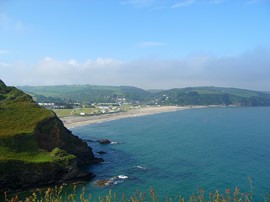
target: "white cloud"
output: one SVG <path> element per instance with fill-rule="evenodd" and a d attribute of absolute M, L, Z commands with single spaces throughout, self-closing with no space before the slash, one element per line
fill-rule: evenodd
<path fill-rule="evenodd" d="M 36 64 L 32 64 L 19 62 L 11 64 L 0 63 L 1 79 L 11 85 L 45 85 L 68 84 L 85 84 L 108 85 L 128 85 L 135 86 L 147 89 L 163 89 L 193 86 L 216 86 L 233 87 L 260 90 L 266 90 L 270 91 L 270 82 L 269 78 L 270 72 L 269 66 L 270 66 L 269 50 L 257 49 L 238 56 L 230 57 L 217 57 L 206 54 L 195 55 L 180 59 L 141 59 L 130 61 L 123 61 L 110 58 L 104 58 L 88 59 L 84 61 L 77 61 L 76 59 L 64 60 L 59 60 L 49 57 L 45 58 Z"/>
<path fill-rule="evenodd" d="M 50 57 L 46 57 L 45 56 L 44 61 L 48 61 L 47 62 L 54 60 Z"/>
<path fill-rule="evenodd" d="M 115 78 L 117 78 L 118 73 L 118 68 L 120 68 L 123 62 L 121 61 L 109 58 L 104 58 L 88 59 L 83 62 L 80 62 L 74 59 L 66 60 L 58 60 L 50 57 L 46 57 L 37 64 L 12 64 L 14 75 L 9 70 L 6 74 L 13 75 L 10 77 L 15 77 L 21 75 L 20 78 L 23 78 L 21 83 L 15 85 L 46 85 L 69 84 L 87 83 L 98 84 L 106 83 L 109 85 L 111 81 L 115 82 Z M 18 68 L 26 67 L 24 72 L 19 73 Z M 111 77 L 114 78 L 112 81 Z"/>
<path fill-rule="evenodd" d="M 109 58 L 98 58 L 94 60 L 90 59 L 87 60 L 83 63 L 82 64 L 84 68 L 85 70 L 85 68 L 90 69 L 103 69 L 110 68 L 108 69 L 116 68 L 122 65 L 123 62 L 122 61 Z"/>
<path fill-rule="evenodd" d="M 74 59 L 72 59 L 68 61 L 67 64 L 72 65 L 74 66 L 79 65 L 77 61 Z"/>
<path fill-rule="evenodd" d="M 183 1 L 182 1 L 173 5 L 172 8 L 177 8 L 189 6 L 194 3 L 196 2 L 193 0 L 185 0 Z"/>
<path fill-rule="evenodd" d="M 136 44 L 137 47 L 143 48 L 156 47 L 160 46 L 164 46 L 166 44 L 159 42 L 153 42 L 147 41 L 149 42 L 141 42 Z"/>

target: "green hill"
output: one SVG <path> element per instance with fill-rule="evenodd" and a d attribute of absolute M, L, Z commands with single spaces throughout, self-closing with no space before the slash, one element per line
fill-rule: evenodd
<path fill-rule="evenodd" d="M 134 87 L 124 86 L 118 86 L 120 87 L 112 86 L 107 86 L 85 85 L 60 85 L 56 86 L 25 86 L 17 87 L 30 94 L 35 98 L 37 102 L 57 102 L 74 103 L 79 102 L 84 104 L 95 103 L 110 103 L 114 102 L 119 98 L 126 98 L 128 102 L 143 101 L 147 98 L 151 96 L 151 93 L 142 89 Z"/>
<path fill-rule="evenodd" d="M 120 86 L 119 87 L 113 86 L 103 86 L 81 85 L 64 85 L 62 86 L 30 86 L 18 87 L 21 89 L 29 93 L 35 97 L 38 102 L 56 102 L 71 103 L 78 102 L 83 104 L 100 103 L 114 103 L 121 98 L 125 98 L 127 102 L 139 104 L 177 105 L 227 105 L 250 106 L 270 106 L 270 95 L 269 93 L 233 88 L 209 87 L 195 87 L 176 89 L 178 88 L 167 90 L 155 90 L 147 91 L 136 87 Z"/>
<path fill-rule="evenodd" d="M 254 91 L 241 89 L 231 88 L 209 87 L 191 87 L 193 88 L 173 89 L 161 92 L 156 96 L 156 103 L 163 105 L 227 105 L 248 106 L 270 106 L 270 94 Z"/>
<path fill-rule="evenodd" d="M 52 111 L 40 107 L 34 102 L 30 96 L 14 87 L 8 87 L 0 79 L 0 191 L 4 190 L 23 189 L 28 187 L 45 185 L 82 179 L 86 180 L 92 178 L 93 174 L 82 171 L 81 166 L 97 162 L 102 160 L 95 158 L 90 147 L 84 142 L 65 128 L 63 124 Z"/>
<path fill-rule="evenodd" d="M 6 87 L 4 83 L 0 80 L 0 121 L 1 119 L 0 126 L 1 130 L 0 131 L 0 137 L 8 137 L 13 136 L 19 134 L 32 134 L 35 128 L 36 124 L 42 121 L 55 116 L 53 112 L 40 107 L 35 104 L 30 96 L 17 89 L 14 87 Z"/>

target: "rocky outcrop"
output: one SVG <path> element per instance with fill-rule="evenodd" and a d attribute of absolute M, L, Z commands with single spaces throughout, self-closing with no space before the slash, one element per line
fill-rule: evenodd
<path fill-rule="evenodd" d="M 83 172 L 77 165 L 76 159 L 64 166 L 60 164 L 56 163 L 47 162 L 39 163 L 28 163 L 21 161 L 7 161 L 4 163 L 0 164 L 0 173 L 4 168 L 4 171 L 0 178 L 0 191 L 7 191 L 22 190 L 33 187 L 38 187 L 52 185 L 60 183 L 64 183 L 76 181 L 86 181 L 92 179 L 94 176 L 94 174 L 87 172 Z"/>
<path fill-rule="evenodd" d="M 2 142 L 7 146 L 17 152 L 31 152 L 34 150 L 43 150 L 47 152 L 51 152 L 57 148 L 65 154 L 63 156 L 59 155 L 58 157 L 63 157 L 62 160 L 51 162 L 27 162 L 15 160 L 0 161 L 0 191 L 22 190 L 27 188 L 71 182 L 78 181 L 86 181 L 90 180 L 95 176 L 93 173 L 84 171 L 83 167 L 92 164 L 102 162 L 103 159 L 95 157 L 92 151 L 92 148 L 87 145 L 88 144 L 78 137 L 74 135 L 66 128 L 58 117 L 54 116 L 38 124 L 33 135 L 26 135 L 22 134 L 16 136 L 11 139 L 7 138 L 0 140 Z M 69 159 L 65 158 L 65 155 L 70 155 L 75 157 Z"/>
<path fill-rule="evenodd" d="M 107 153 L 104 151 L 99 151 L 96 153 L 102 155 Z"/>
<path fill-rule="evenodd" d="M 95 158 L 91 148 L 82 140 L 78 137 L 72 134 L 63 124 L 54 112 L 48 110 L 37 105 L 30 96 L 14 87 L 7 87 L 1 79 L 0 81 L 0 192 L 8 190 L 21 190 L 27 188 L 74 181 L 86 181 L 93 178 L 94 174 L 85 170 L 84 166 L 103 161 L 101 158 Z"/>
<path fill-rule="evenodd" d="M 110 144 L 112 142 L 108 139 L 101 139 L 97 141 L 101 144 Z"/>
<path fill-rule="evenodd" d="M 66 151 L 67 152 L 74 155 L 78 158 L 78 162 L 81 166 L 81 164 L 89 164 L 96 163 L 104 161 L 99 158 L 95 158 L 91 148 L 87 144 L 87 143 L 82 140 L 78 137 L 74 135 L 66 128 L 65 128 L 63 124 L 59 118 L 55 116 L 55 117 L 49 119 L 37 125 L 34 135 L 35 135 L 37 139 L 38 147 L 45 150 L 50 152 L 56 147 Z"/>

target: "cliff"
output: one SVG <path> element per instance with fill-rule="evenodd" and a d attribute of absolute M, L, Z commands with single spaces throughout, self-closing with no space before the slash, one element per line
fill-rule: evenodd
<path fill-rule="evenodd" d="M 14 87 L 8 87 L 0 79 L 0 191 L 7 190 L 14 190 L 65 182 L 83 180 L 89 180 L 95 177 L 93 173 L 83 171 L 82 167 L 84 166 L 102 161 L 102 159 L 98 159 L 94 157 L 92 150 L 89 146 L 78 137 L 73 135 L 68 129 L 66 129 L 60 119 L 51 111 L 40 107 L 34 102 L 30 96 L 19 90 Z"/>

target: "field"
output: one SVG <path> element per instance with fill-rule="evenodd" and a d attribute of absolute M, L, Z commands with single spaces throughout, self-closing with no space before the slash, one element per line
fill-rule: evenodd
<path fill-rule="evenodd" d="M 81 114 L 82 113 L 87 116 L 92 115 L 99 115 L 107 113 L 115 113 L 120 112 L 127 111 L 134 108 L 134 106 L 130 105 L 121 105 L 123 106 L 118 106 L 106 108 L 102 108 L 97 107 L 93 108 L 86 107 L 71 109 L 56 109 L 52 110 L 56 113 L 57 116 L 61 118 L 61 117 L 76 116 L 80 116 Z"/>
<path fill-rule="evenodd" d="M 21 152 L 15 152 L 6 148 L 2 147 L 0 147 L 0 153 L 3 155 L 0 155 L 0 163 L 3 163 L 3 161 L 9 161 L 13 160 L 22 161 L 30 163 L 34 163 L 51 162 L 63 161 L 63 159 L 67 159 L 66 160 L 75 158 L 75 156 L 73 155 L 68 154 L 64 151 L 57 148 L 50 152 L 45 151 Z"/>

